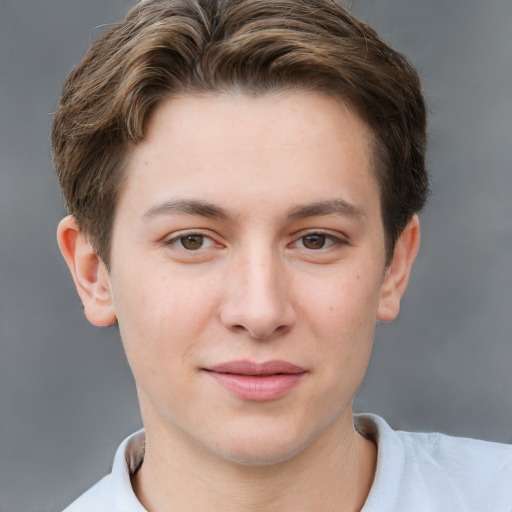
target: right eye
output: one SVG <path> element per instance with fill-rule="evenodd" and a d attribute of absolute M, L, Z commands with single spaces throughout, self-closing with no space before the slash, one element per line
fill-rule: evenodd
<path fill-rule="evenodd" d="M 179 242 L 182 247 L 188 250 L 197 250 L 201 248 L 205 238 L 201 235 L 194 234 L 179 238 Z"/>
<path fill-rule="evenodd" d="M 197 233 L 184 234 L 186 235 L 177 236 L 171 239 L 166 241 L 166 245 L 171 245 L 175 247 L 189 251 L 197 251 L 201 249 L 206 249 L 215 245 L 215 243 L 210 237 Z"/>
<path fill-rule="evenodd" d="M 314 250 L 323 249 L 326 245 L 328 238 L 325 234 L 320 233 L 316 234 L 312 234 L 305 236 L 301 238 L 301 242 L 304 247 L 308 249 Z"/>

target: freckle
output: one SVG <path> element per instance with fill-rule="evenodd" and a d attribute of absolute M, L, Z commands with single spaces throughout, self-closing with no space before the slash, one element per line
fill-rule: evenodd
<path fill-rule="evenodd" d="M 329 310 L 332 311 L 334 309 L 331 305 L 331 307 L 329 307 Z"/>

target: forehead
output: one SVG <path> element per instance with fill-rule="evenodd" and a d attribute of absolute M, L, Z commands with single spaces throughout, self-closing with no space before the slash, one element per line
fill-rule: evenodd
<path fill-rule="evenodd" d="M 348 202 L 356 202 L 356 196 L 367 189 L 378 197 L 378 186 L 371 170 L 371 131 L 352 109 L 338 99 L 317 93 L 288 92 L 255 97 L 242 94 L 221 94 L 195 97 L 185 96 L 166 100 L 157 108 L 149 122 L 145 139 L 134 148 L 128 164 L 127 185 L 121 197 L 136 191 L 141 201 L 148 194 L 154 195 L 150 200 L 164 199 L 170 195 L 177 197 L 197 197 L 213 202 L 231 200 L 235 206 L 238 199 L 267 201 L 279 200 L 283 203 L 301 202 L 313 195 L 312 200 L 336 199 L 336 185 Z"/>
<path fill-rule="evenodd" d="M 205 147 L 227 147 L 242 143 L 239 149 L 280 147 L 284 149 L 306 142 L 306 149 L 326 149 L 331 142 L 337 143 L 340 137 L 345 138 L 350 137 L 368 148 L 372 139 L 371 130 L 350 105 L 339 98 L 315 92 L 286 90 L 262 95 L 249 95 L 242 93 L 225 93 L 191 96 L 177 96 L 163 101 L 151 116 L 144 142 L 148 143 L 160 141 L 164 138 L 172 137 L 176 145 L 182 143 L 187 146 L 198 145 Z M 229 134 L 230 138 L 224 138 Z"/>

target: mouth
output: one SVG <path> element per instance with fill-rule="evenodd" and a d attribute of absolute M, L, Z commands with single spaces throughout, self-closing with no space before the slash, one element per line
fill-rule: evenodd
<path fill-rule="evenodd" d="M 260 402 L 276 400 L 285 396 L 309 373 L 303 368 L 285 361 L 274 360 L 261 363 L 257 363 L 249 361 L 232 361 L 204 368 L 203 371 L 230 393 L 243 400 Z"/>

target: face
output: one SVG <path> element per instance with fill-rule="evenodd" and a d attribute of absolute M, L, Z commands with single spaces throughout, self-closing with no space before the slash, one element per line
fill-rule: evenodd
<path fill-rule="evenodd" d="M 371 170 L 370 137 L 367 127 L 351 110 L 337 100 L 313 93 L 291 93 L 254 98 L 241 95 L 223 95 L 169 100 L 156 110 L 145 141 L 133 150 L 126 183 L 120 195 L 113 232 L 109 286 L 125 349 L 136 380 L 146 430 L 193 442 L 196 447 L 224 460 L 261 464 L 286 460 L 327 438 L 330 432 L 343 433 L 352 426 L 351 403 L 365 372 L 370 355 L 375 323 L 383 307 L 386 276 L 384 238 L 378 187 Z"/>

